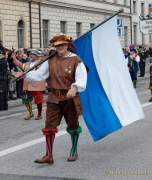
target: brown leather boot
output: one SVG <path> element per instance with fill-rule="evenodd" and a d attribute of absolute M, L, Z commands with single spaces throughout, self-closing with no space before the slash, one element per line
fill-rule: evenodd
<path fill-rule="evenodd" d="M 67 160 L 68 161 L 76 161 L 78 157 L 78 155 L 76 154 L 72 156 L 72 155 L 69 156 Z"/>
<path fill-rule="evenodd" d="M 24 119 L 25 120 L 31 120 L 33 116 L 34 118 L 34 115 L 32 114 L 27 115 Z"/>
<path fill-rule="evenodd" d="M 43 164 L 53 164 L 54 162 L 53 158 L 50 159 L 48 156 L 43 156 L 42 158 L 38 159 L 37 158 L 34 162 L 36 163 Z"/>
<path fill-rule="evenodd" d="M 42 116 L 38 115 L 35 117 L 35 120 L 39 120 L 42 119 Z"/>
<path fill-rule="evenodd" d="M 57 132 L 57 128 L 53 128 L 50 130 L 47 128 L 45 128 L 42 130 L 44 135 L 45 135 L 46 139 L 46 155 L 39 159 L 37 159 L 34 161 L 35 163 L 44 164 L 53 164 L 54 162 L 52 153 L 54 140 L 56 132 Z"/>

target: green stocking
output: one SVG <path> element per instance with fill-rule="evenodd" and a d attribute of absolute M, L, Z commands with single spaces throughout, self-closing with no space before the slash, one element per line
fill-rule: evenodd
<path fill-rule="evenodd" d="M 71 135 L 72 147 L 70 151 L 70 155 L 73 156 L 77 155 L 77 147 L 78 143 L 79 135 L 82 131 L 82 128 L 79 126 L 77 129 L 73 130 L 69 128 L 67 128 L 67 132 Z"/>
<path fill-rule="evenodd" d="M 33 114 L 32 109 L 32 103 L 30 102 L 26 104 L 25 104 L 30 116 L 34 115 Z"/>

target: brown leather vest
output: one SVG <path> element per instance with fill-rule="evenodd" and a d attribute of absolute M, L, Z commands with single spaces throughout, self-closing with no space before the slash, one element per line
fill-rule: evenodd
<path fill-rule="evenodd" d="M 59 57 L 57 54 L 56 56 L 49 60 L 49 73 L 50 75 L 47 81 L 48 85 L 48 89 L 50 90 L 48 98 L 48 102 L 57 103 L 62 100 L 66 100 L 66 93 L 62 93 L 69 90 L 71 86 L 71 84 L 75 82 L 75 74 L 76 68 L 79 62 L 81 62 L 80 58 L 78 56 L 66 57 Z M 62 95 L 62 97 L 57 95 L 57 94 Z M 60 89 L 61 91 L 61 94 L 59 91 Z M 55 93 L 55 92 L 59 92 L 59 93 Z"/>

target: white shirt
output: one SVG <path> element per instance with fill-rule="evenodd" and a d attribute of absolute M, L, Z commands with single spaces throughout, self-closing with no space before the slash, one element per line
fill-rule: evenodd
<path fill-rule="evenodd" d="M 49 74 L 49 70 L 48 61 L 45 61 L 43 64 L 42 63 L 38 69 L 35 69 L 27 73 L 25 77 L 25 80 L 30 81 L 39 81 L 46 80 L 48 78 Z M 37 62 L 32 62 L 31 61 L 30 66 L 29 68 L 33 67 Z"/>
<path fill-rule="evenodd" d="M 87 82 L 87 73 L 86 68 L 83 63 L 84 62 L 80 62 L 76 68 L 75 78 L 75 82 L 71 85 L 75 85 L 77 88 L 78 92 L 81 92 L 85 90 Z M 41 65 L 37 70 L 33 70 L 28 73 L 27 74 L 25 78 L 26 80 L 31 81 L 37 81 L 46 80 L 49 76 L 49 66 L 48 61 L 47 61 L 42 64 Z M 77 56 L 73 53 L 70 53 L 68 57 Z M 36 62 L 32 63 L 30 65 L 31 68 L 35 63 Z"/>

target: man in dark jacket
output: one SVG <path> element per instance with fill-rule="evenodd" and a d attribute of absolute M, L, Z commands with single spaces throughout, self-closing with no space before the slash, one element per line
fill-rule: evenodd
<path fill-rule="evenodd" d="M 3 110 L 8 110 L 8 66 L 6 56 L 6 52 L 4 51 L 0 51 L 0 111 Z"/>
<path fill-rule="evenodd" d="M 147 52 L 145 48 L 141 46 L 139 46 L 138 50 L 138 54 L 140 57 L 139 67 L 140 71 L 140 77 L 144 77 L 145 75 L 145 64 L 147 56 Z"/>

